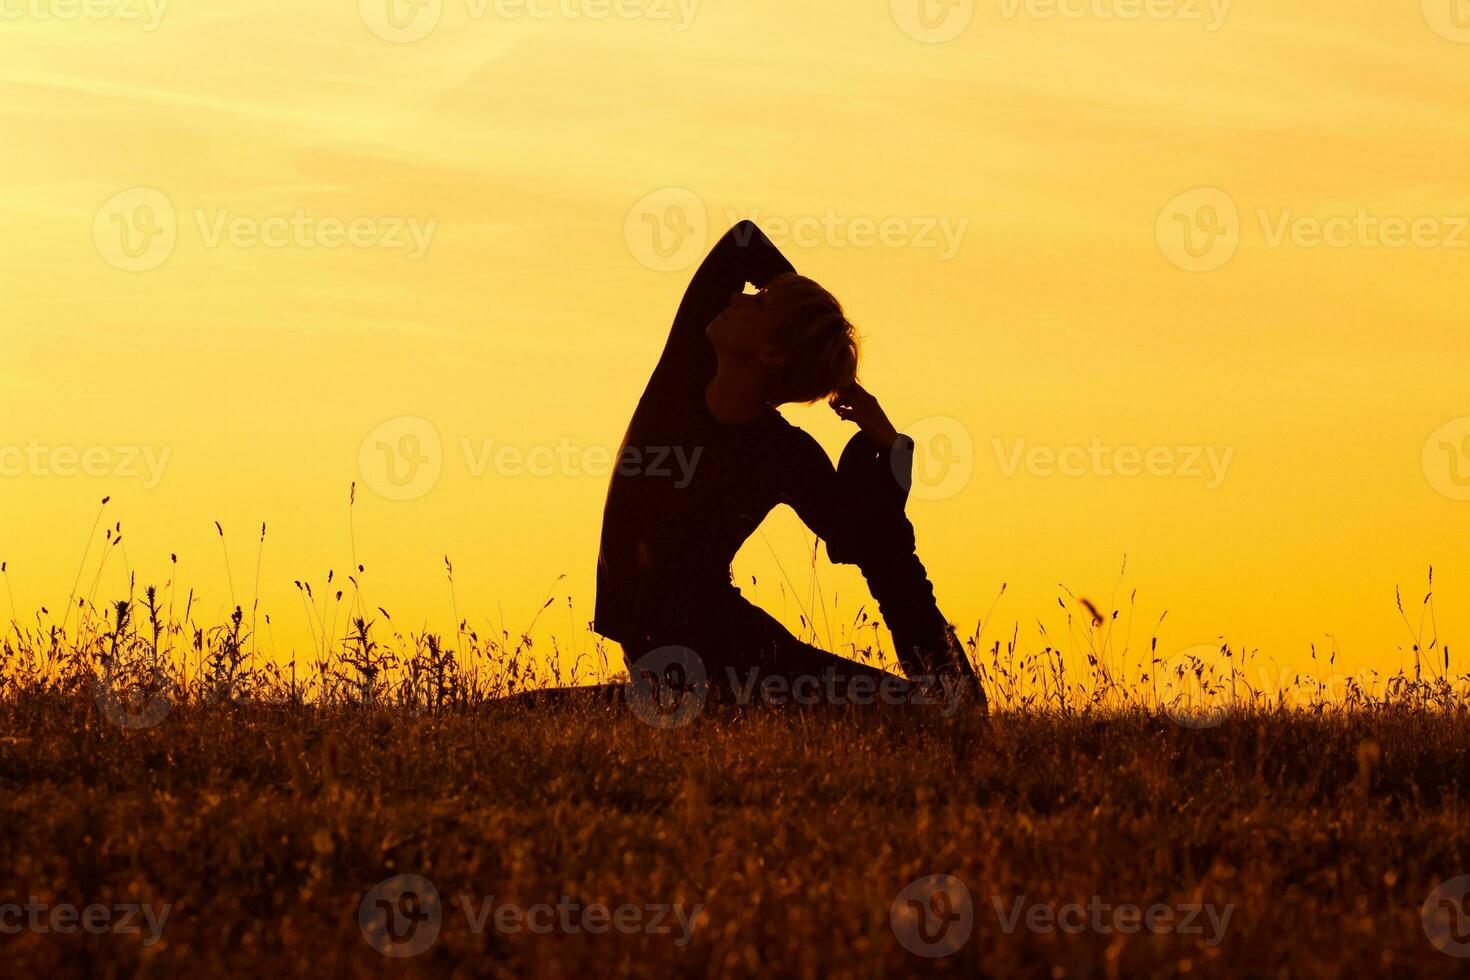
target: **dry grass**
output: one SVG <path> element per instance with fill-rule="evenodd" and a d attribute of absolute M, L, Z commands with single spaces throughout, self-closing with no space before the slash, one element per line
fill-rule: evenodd
<path fill-rule="evenodd" d="M 0 939 L 12 975 L 176 976 L 235 975 L 883 975 L 922 971 L 1021 976 L 1439 976 L 1464 968 L 1429 942 L 1420 909 L 1439 883 L 1470 872 L 1465 780 L 1470 774 L 1469 687 L 1432 634 L 1432 598 L 1411 623 L 1413 672 L 1330 684 L 1310 671 L 1273 684 L 1250 653 L 1227 645 L 1165 658 L 1153 638 L 1132 650 L 1131 613 L 1065 600 L 1067 641 L 1023 653 L 1017 639 L 987 641 L 982 623 L 969 640 L 998 710 L 991 720 L 919 710 L 713 708 L 684 729 L 651 728 L 621 704 L 571 704 L 536 710 L 503 695 L 611 675 L 606 650 L 595 645 L 565 666 L 522 634 L 382 635 L 387 615 L 348 594 L 300 585 L 320 640 L 308 663 L 279 665 L 255 651 L 255 610 L 242 606 L 213 627 L 195 624 L 193 599 L 167 586 L 99 607 L 88 596 L 11 628 L 0 644 L 0 903 L 145 903 L 170 909 L 158 943 L 136 935 L 15 932 Z M 694 916 L 688 944 L 669 934 L 473 930 L 459 901 L 555 905 L 564 897 L 583 904 L 678 905 Z M 407 873 L 428 877 L 443 897 L 438 941 L 413 959 L 388 959 L 371 947 L 359 925 L 359 905 L 378 883 Z M 953 875 L 972 895 L 973 935 L 947 959 L 921 959 L 902 944 L 889 916 L 901 889 L 928 875 Z M 1017 905 L 1206 906 L 1230 916 L 1221 929 L 1127 933 L 1086 924 L 1078 934 L 1003 925 Z M 872 625 L 860 618 L 846 634 L 844 652 L 879 662 L 888 658 L 858 641 Z"/>
<path fill-rule="evenodd" d="M 218 704 L 177 706 L 159 726 L 127 732 L 102 717 L 88 698 L 59 695 L 5 701 L 0 817 L 6 854 L 0 893 L 73 903 L 139 901 L 173 905 L 161 942 L 145 948 L 136 937 L 22 934 L 4 939 L 6 962 L 22 974 L 175 975 L 699 974 L 877 975 L 922 969 L 1003 975 L 1444 975 L 1461 966 L 1429 945 L 1419 908 L 1439 881 L 1470 871 L 1463 778 L 1470 770 L 1470 722 L 1463 713 L 1387 710 L 1332 716 L 1270 711 L 1235 716 L 1214 729 L 1192 730 L 1140 713 L 1111 716 L 1014 715 L 943 722 L 911 715 L 767 710 L 702 718 L 679 732 L 651 729 L 617 706 L 545 711 L 489 707 L 418 714 L 387 708 Z M 567 896 L 583 902 L 703 905 L 691 942 L 682 948 L 668 935 L 474 935 L 454 899 L 462 894 L 530 905 Z M 1220 944 L 1203 935 L 1004 932 L 993 902 L 1084 903 L 1094 894 L 1111 903 L 1235 906 Z M 443 929 L 435 945 L 413 960 L 389 961 L 370 948 L 357 927 L 358 903 L 377 882 L 405 872 L 429 876 L 445 899 Z M 909 881 L 941 872 L 959 877 L 975 896 L 974 935 L 949 960 L 920 960 L 901 946 L 889 924 L 890 903 Z"/>

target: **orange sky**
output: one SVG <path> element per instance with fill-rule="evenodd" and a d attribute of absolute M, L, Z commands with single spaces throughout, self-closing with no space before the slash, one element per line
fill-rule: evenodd
<path fill-rule="evenodd" d="M 930 455 L 911 513 L 946 612 L 968 630 L 1008 582 L 994 631 L 1039 646 L 1038 617 L 1060 636 L 1059 584 L 1105 603 L 1129 557 L 1119 600 L 1138 589 L 1137 649 L 1167 607 L 1161 650 L 1224 636 L 1294 665 L 1332 633 L 1350 667 L 1396 667 L 1407 633 L 1392 602 L 1396 583 L 1416 607 L 1434 562 L 1440 634 L 1451 643 L 1470 632 L 1470 420 L 1463 285 L 1469 260 L 1470 12 L 1444 2 L 1227 4 L 1223 0 L 915 2 L 464 0 L 316 5 L 100 0 L 83 15 L 66 0 L 0 0 L 1 294 L 0 553 L 22 610 L 64 602 L 100 497 L 127 537 L 99 577 L 98 601 L 168 576 L 170 552 L 212 619 L 232 602 L 214 520 L 225 526 L 236 601 L 249 602 L 260 522 L 268 522 L 260 595 L 279 652 L 310 645 L 293 581 L 350 565 L 348 485 L 359 483 L 353 521 L 369 599 L 403 628 L 453 630 L 443 557 L 454 559 L 458 609 L 476 624 L 528 622 L 552 585 L 576 604 L 545 623 L 562 638 L 588 620 L 605 472 L 699 251 L 735 219 L 754 217 L 802 270 L 838 293 L 866 336 L 865 382 Z M 792 623 L 813 579 L 800 524 L 779 512 L 739 557 L 736 580 Z M 820 584 L 846 622 L 864 598 L 858 575 L 821 562 Z M 790 412 L 836 453 L 847 430 L 821 407 Z"/>

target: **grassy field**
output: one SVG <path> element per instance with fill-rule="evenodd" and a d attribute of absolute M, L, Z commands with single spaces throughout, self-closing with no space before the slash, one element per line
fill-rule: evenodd
<path fill-rule="evenodd" d="M 991 718 L 933 707 L 703 705 L 688 715 L 661 715 L 619 699 L 546 702 L 530 690 L 614 675 L 601 647 L 564 669 L 522 637 L 383 635 L 383 618 L 322 616 L 324 641 L 305 665 L 258 659 L 243 609 L 215 627 L 196 626 L 185 598 L 151 591 L 108 607 L 80 601 L 59 620 L 47 612 L 0 638 L 0 947 L 9 975 L 100 976 L 887 975 L 923 972 L 1009 976 L 1434 976 L 1463 974 L 1470 952 L 1470 678 L 1454 675 L 1437 639 L 1414 637 L 1414 671 L 1383 679 L 1295 676 L 1289 688 L 1262 684 L 1249 656 L 1227 646 L 1176 656 L 1114 648 L 1108 616 L 1087 604 L 1080 649 L 1019 652 L 1014 643 L 968 641 L 996 708 Z M 845 651 L 882 662 L 882 651 Z"/>
<path fill-rule="evenodd" d="M 1431 943 L 1420 911 L 1438 884 L 1470 872 L 1465 779 L 1470 772 L 1470 721 L 1463 712 L 1241 713 L 1208 730 L 1139 712 L 1106 717 L 1052 713 L 944 720 L 911 712 L 712 710 L 681 730 L 656 730 L 618 705 L 533 710 L 521 705 L 417 713 L 394 707 L 178 704 L 161 723 L 132 731 L 110 722 L 90 697 L 57 694 L 5 701 L 0 758 L 0 895 L 17 905 L 151 905 L 133 931 L 60 933 L 48 917 L 0 939 L 11 975 L 625 975 L 879 975 L 918 971 L 1038 976 L 1440 976 L 1465 968 Z M 917 922 L 912 883 L 933 877 L 955 898 L 962 882 L 970 903 L 921 895 L 932 918 Z M 405 874 L 427 878 L 439 896 L 402 894 Z M 373 932 L 372 916 L 387 927 L 385 907 L 405 916 L 394 937 Z M 387 939 L 416 955 L 388 957 L 370 944 Z"/>

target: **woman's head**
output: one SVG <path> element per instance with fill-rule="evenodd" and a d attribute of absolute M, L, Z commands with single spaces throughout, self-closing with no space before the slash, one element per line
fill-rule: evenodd
<path fill-rule="evenodd" d="M 720 357 L 754 358 L 766 367 L 766 398 L 771 404 L 815 402 L 846 388 L 856 379 L 860 348 L 855 327 L 848 321 L 838 300 L 815 281 L 795 274 L 779 276 L 758 293 L 733 295 L 730 305 L 710 326 L 707 332 Z"/>

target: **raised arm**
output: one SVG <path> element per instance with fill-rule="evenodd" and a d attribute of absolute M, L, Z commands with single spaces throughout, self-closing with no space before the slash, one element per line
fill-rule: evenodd
<path fill-rule="evenodd" d="M 763 288 L 779 275 L 795 271 L 793 267 L 755 224 L 747 220 L 732 227 L 716 245 L 697 270 L 681 302 L 667 343 L 654 374 L 655 382 L 681 380 L 700 384 L 714 374 L 715 354 L 705 334 L 706 327 L 728 305 L 730 297 L 750 283 Z"/>

